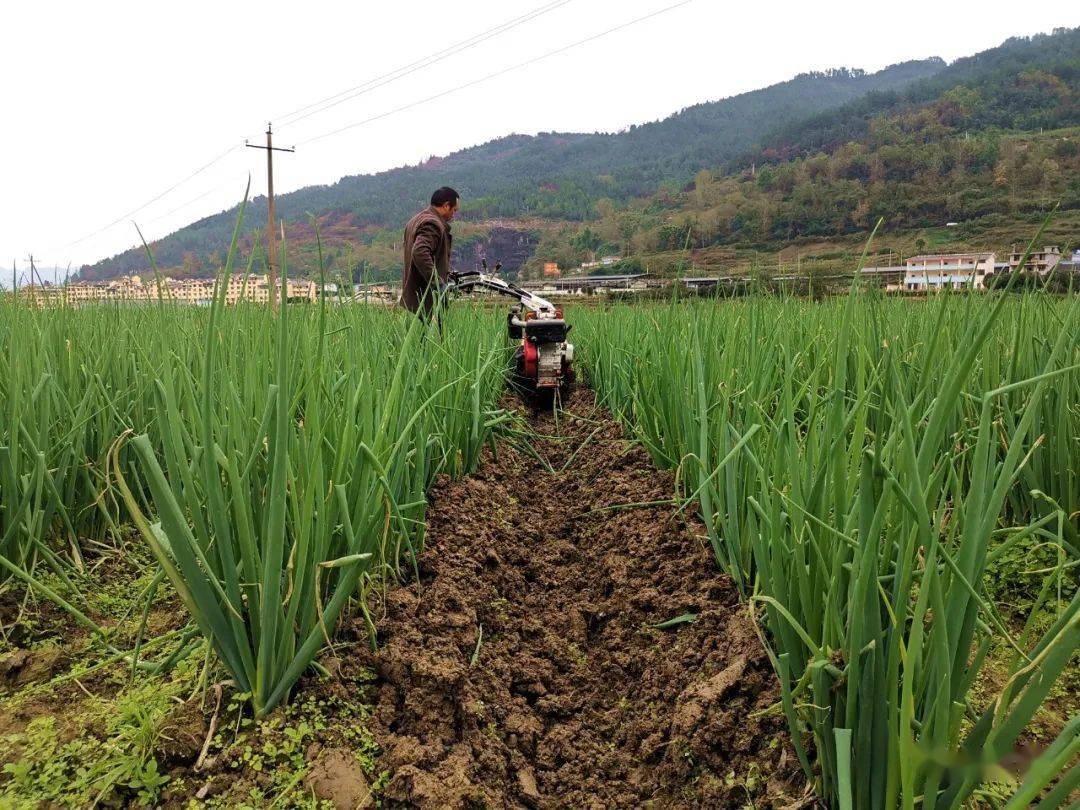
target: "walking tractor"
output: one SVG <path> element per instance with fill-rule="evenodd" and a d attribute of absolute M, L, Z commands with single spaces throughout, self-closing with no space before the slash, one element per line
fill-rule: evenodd
<path fill-rule="evenodd" d="M 566 324 L 561 310 L 548 301 L 497 276 L 501 263 L 495 264 L 495 274 L 488 274 L 486 258 L 482 263 L 482 271 L 451 272 L 448 289 L 463 291 L 484 288 L 516 299 L 518 303 L 510 309 L 507 318 L 509 339 L 518 342 L 515 352 L 512 384 L 524 396 L 539 400 L 553 400 L 556 394 L 570 385 L 574 378 L 572 366 L 574 347 L 566 339 L 571 327 Z"/>

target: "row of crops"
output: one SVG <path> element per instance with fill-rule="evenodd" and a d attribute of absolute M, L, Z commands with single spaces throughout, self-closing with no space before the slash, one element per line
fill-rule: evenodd
<path fill-rule="evenodd" d="M 454 340 L 434 340 L 407 314 L 366 307 L 286 307 L 279 317 L 259 307 L 195 309 L 161 305 L 49 310 L 0 301 L 0 589 L 26 588 L 61 605 L 98 637 L 109 653 L 139 669 L 162 672 L 207 641 L 260 716 L 278 706 L 330 637 L 343 611 L 363 612 L 366 589 L 410 569 L 413 554 L 424 542 L 425 492 L 435 475 L 466 473 L 507 414 L 496 409 L 507 355 L 496 316 L 463 309 L 446 325 Z M 134 649 L 118 649 L 86 611 L 87 570 L 101 554 L 134 542 L 150 544 L 161 569 L 149 590 L 172 585 L 195 623 L 161 638 L 141 638 Z"/>
<path fill-rule="evenodd" d="M 956 807 L 964 804 L 1014 746 L 1058 679 L 1075 662 L 1080 636 L 1080 596 L 1075 585 L 1080 548 L 1080 301 L 1060 298 L 955 294 L 920 302 L 855 295 L 822 303 L 761 298 L 721 303 L 685 303 L 576 313 L 577 340 L 596 391 L 664 467 L 677 469 L 682 495 L 698 505 L 715 556 L 762 618 L 798 758 L 830 804 L 839 808 Z M 1059 806 L 1080 783 L 1080 718 L 1075 718 L 1035 761 L 1007 807 Z M 986 574 L 1005 558 L 1020 560 L 1033 583 L 1021 616 L 1000 608 L 987 593 Z M 1008 673 L 993 700 L 976 701 L 985 663 L 1002 649 Z"/>

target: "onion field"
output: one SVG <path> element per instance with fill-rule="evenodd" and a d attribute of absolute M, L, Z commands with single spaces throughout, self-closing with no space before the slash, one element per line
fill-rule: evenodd
<path fill-rule="evenodd" d="M 595 806 L 636 806 L 649 794 L 661 806 L 782 806 L 767 766 L 723 767 L 735 752 L 706 728 L 714 706 L 702 684 L 761 662 L 769 685 L 740 693 L 735 724 L 754 728 L 760 750 L 789 751 L 786 801 L 845 808 L 1067 807 L 1080 785 L 1077 649 L 1080 642 L 1080 301 L 1032 294 L 946 294 L 915 302 L 855 293 L 819 302 L 779 297 L 565 308 L 579 353 L 579 376 L 596 396 L 545 416 L 520 407 L 503 392 L 508 359 L 501 311 L 457 301 L 439 333 L 401 312 L 363 305 L 180 308 L 166 304 L 40 309 L 10 298 L 0 303 L 0 663 L 0 804 L 215 806 L 351 806 L 320 787 L 328 735 L 354 754 L 368 790 L 352 806 L 560 806 L 560 796 L 594 796 Z M 636 768 L 609 762 L 552 733 L 594 676 L 624 697 L 616 728 L 634 719 L 636 693 L 654 677 L 637 662 L 652 648 L 665 668 L 683 638 L 708 647 L 710 621 L 742 622 L 757 653 L 726 661 L 718 652 L 682 669 L 679 689 L 639 705 L 668 723 L 646 740 L 610 740 Z M 530 569 L 550 549 L 598 571 L 618 551 L 620 570 L 698 553 L 705 554 L 676 599 L 658 578 L 655 600 L 626 598 L 634 617 L 619 633 L 630 654 L 602 657 L 619 585 L 544 581 L 570 568 Z M 86 694 L 110 712 L 142 682 L 176 699 L 103 725 L 69 728 L 47 745 L 36 731 Z M 200 731 L 191 754 L 162 753 L 175 705 L 196 706 Z M 423 756 L 390 739 L 411 716 L 443 706 L 456 730 L 414 734 Z M 464 728 L 499 739 L 499 761 L 439 769 L 463 755 Z M 357 742 L 368 711 L 334 717 L 345 691 L 357 705 L 378 704 L 376 746 Z M 476 596 L 454 594 L 431 616 L 424 596 L 464 570 Z M 379 658 L 384 643 L 406 656 L 432 643 L 432 659 L 397 670 Z M 566 657 L 532 661 L 514 644 L 540 633 Z M 338 683 L 313 722 L 295 714 L 329 682 Z M 567 793 L 574 756 L 593 765 L 586 788 Z M 476 560 L 444 539 L 466 531 L 484 539 Z M 28 676 L 49 645 L 79 652 Z M 433 661 L 456 672 L 445 695 L 421 701 L 441 676 Z M 678 524 L 691 545 L 658 544 L 663 527 Z M 463 698 L 485 677 L 489 715 Z M 342 681 L 353 657 L 375 675 Z M 504 583 L 534 583 L 514 606 Z M 606 521 L 605 556 L 591 550 Z M 482 592 L 489 570 L 510 573 Z M 448 534 L 432 546 L 428 525 Z M 625 531 L 638 539 L 612 552 Z M 101 595 L 130 591 L 113 605 Z M 506 686 L 505 712 L 493 695 Z"/>
<path fill-rule="evenodd" d="M 782 704 L 802 766 L 818 776 L 822 796 L 837 807 L 959 807 L 1012 749 L 1061 674 L 1076 663 L 1080 617 L 1075 571 L 1080 547 L 1080 306 L 1075 300 L 964 296 L 921 302 L 851 298 L 817 304 L 780 300 L 616 310 L 582 325 L 578 340 L 589 347 L 589 376 L 605 404 L 630 424 L 657 464 L 679 470 L 680 491 L 699 506 L 713 553 L 753 607 L 761 610 L 783 696 Z M 1066 769 L 1044 806 L 1058 806 L 1080 782 L 1078 721 L 1074 716 L 1055 743 L 1036 759 L 1008 808 L 1027 807 Z M 1037 569 L 1018 615 L 1010 615 L 987 593 L 987 571 L 1010 553 L 1023 562 L 1007 575 Z M 974 703 L 971 695 L 994 644 L 1008 652 L 1008 674 L 993 702 Z"/>
<path fill-rule="evenodd" d="M 455 347 L 432 341 L 410 322 L 362 307 L 270 316 L 264 309 L 126 309 L 38 310 L 7 307 L 2 327 L 6 366 L 0 374 L 5 428 L 0 451 L 3 565 L 6 575 L 59 602 L 81 622 L 79 578 L 94 548 L 123 543 L 136 530 L 161 565 L 161 576 L 178 594 L 197 627 L 187 645 L 207 638 L 259 716 L 279 704 L 330 634 L 343 605 L 373 582 L 397 575 L 405 550 L 423 545 L 424 490 L 440 471 L 456 475 L 470 470 L 498 418 L 490 412 L 501 390 L 505 353 L 498 335 L 480 317 L 455 321 Z M 59 594 L 38 576 L 45 571 L 65 586 Z"/>

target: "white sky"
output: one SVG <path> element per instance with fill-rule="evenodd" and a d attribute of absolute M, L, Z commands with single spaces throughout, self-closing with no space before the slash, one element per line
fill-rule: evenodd
<path fill-rule="evenodd" d="M 41 266 L 80 267 L 138 243 L 130 218 L 89 238 L 82 238 L 129 213 L 245 138 L 259 139 L 267 121 L 396 69 L 558 0 L 479 0 L 346 3 L 310 2 L 53 2 L 5 2 L 0 13 L 0 110 L 0 280 L 9 283 L 12 260 L 24 269 L 32 252 Z M 859 2 L 739 3 L 694 1 L 591 43 L 419 106 L 302 147 L 274 161 L 276 192 L 412 163 L 513 132 L 613 130 L 666 116 L 682 107 L 765 86 L 808 70 L 851 65 L 872 71 L 899 61 L 938 55 L 949 61 L 998 44 L 1008 37 L 1080 25 L 1080 4 L 1072 0 L 1010 4 L 909 0 L 902 5 Z M 673 4 L 678 0 L 568 0 L 543 15 L 446 59 L 291 126 L 275 127 L 275 144 L 286 145 L 410 104 Z M 133 217 L 150 240 L 238 202 L 250 171 L 253 195 L 265 191 L 265 153 L 242 147 Z"/>

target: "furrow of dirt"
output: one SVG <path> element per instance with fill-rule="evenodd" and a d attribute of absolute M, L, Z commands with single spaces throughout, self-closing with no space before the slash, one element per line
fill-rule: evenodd
<path fill-rule="evenodd" d="M 510 808 L 725 807 L 798 805 L 805 784 L 777 714 L 763 711 L 777 703 L 777 685 L 746 608 L 729 579 L 717 569 L 699 526 L 667 504 L 628 508 L 610 507 L 671 499 L 672 477 L 655 469 L 643 449 L 631 443 L 586 389 L 571 394 L 562 411 L 534 416 L 536 455 L 507 445 L 486 454 L 476 473 L 458 482 L 439 481 L 432 493 L 426 547 L 419 561 L 420 579 L 389 591 L 377 622 L 381 650 L 370 659 L 376 672 L 374 730 L 383 752 L 378 765 L 391 776 L 384 795 L 388 803 L 425 808 Z"/>

